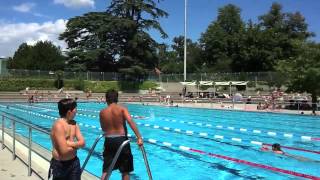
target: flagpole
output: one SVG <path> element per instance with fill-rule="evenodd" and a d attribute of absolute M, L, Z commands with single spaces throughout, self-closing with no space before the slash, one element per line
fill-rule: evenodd
<path fill-rule="evenodd" d="M 184 29 L 184 82 L 185 82 L 187 77 L 186 76 L 186 68 L 187 52 L 187 41 L 186 43 L 187 39 L 187 0 L 185 0 L 185 14 Z"/>

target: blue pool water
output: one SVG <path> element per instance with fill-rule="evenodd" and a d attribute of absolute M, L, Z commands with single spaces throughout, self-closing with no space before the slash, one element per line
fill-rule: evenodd
<path fill-rule="evenodd" d="M 145 119 L 134 119 L 144 138 L 146 151 L 148 156 L 150 166 L 154 179 L 181 179 L 185 180 L 208 179 L 299 179 L 299 177 L 277 172 L 273 170 L 232 161 L 228 158 L 233 158 L 243 160 L 247 162 L 265 165 L 272 168 L 277 168 L 308 175 L 319 176 L 320 162 L 302 161 L 286 156 L 260 151 L 260 142 L 271 144 L 278 143 L 289 148 L 282 148 L 286 152 L 293 155 L 302 156 L 311 160 L 320 161 L 320 142 L 311 138 L 320 138 L 320 119 L 317 117 L 279 114 L 213 110 L 205 109 L 148 106 L 125 104 L 133 116 L 145 116 Z M 56 103 L 38 103 L 31 106 L 27 104 L 10 103 L 8 109 L 0 105 L 0 110 L 12 114 L 38 126 L 49 130 L 58 115 Z M 79 159 L 83 162 L 96 137 L 100 136 L 98 113 L 106 105 L 95 103 L 78 103 L 78 112 L 76 119 L 86 140 L 86 147 L 78 152 Z M 141 152 L 132 138 L 131 147 L 133 151 L 135 169 L 130 178 L 137 180 L 148 179 Z M 103 142 L 101 141 L 98 145 L 93 156 L 85 169 L 97 176 L 101 176 L 102 159 L 101 155 Z M 33 141 L 50 150 L 52 145 L 48 136 L 38 133 L 33 133 Z M 110 179 L 120 179 L 120 173 L 115 170 Z M 25 135 L 25 129 L 19 126 L 18 132 Z M 211 155 L 221 155 L 227 158 L 215 157 Z"/>

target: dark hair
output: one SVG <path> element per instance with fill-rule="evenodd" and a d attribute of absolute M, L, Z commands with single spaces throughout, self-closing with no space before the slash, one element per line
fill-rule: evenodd
<path fill-rule="evenodd" d="M 58 108 L 60 117 L 66 117 L 67 113 L 70 110 L 71 111 L 77 107 L 77 105 L 76 101 L 70 98 L 64 98 L 66 99 L 61 99 L 58 103 Z"/>
<path fill-rule="evenodd" d="M 272 145 L 272 150 L 281 151 L 281 147 L 280 144 L 276 143 Z"/>
<path fill-rule="evenodd" d="M 118 101 L 118 92 L 114 90 L 108 90 L 105 95 L 106 99 L 106 102 L 109 104 L 113 103 L 117 103 Z"/>

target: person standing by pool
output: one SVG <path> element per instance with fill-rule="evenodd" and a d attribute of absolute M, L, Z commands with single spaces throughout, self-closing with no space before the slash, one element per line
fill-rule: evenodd
<path fill-rule="evenodd" d="M 80 164 L 79 160 L 77 156 L 77 149 L 81 148 L 85 146 L 85 141 L 80 131 L 79 127 L 74 119 L 77 111 L 77 103 L 72 99 L 62 99 L 58 102 L 58 106 L 60 118 L 55 122 L 51 130 L 51 139 L 53 147 L 52 154 L 52 159 L 50 163 L 49 176 L 49 180 L 51 176 L 55 179 L 64 180 L 80 180 L 81 178 Z"/>
<path fill-rule="evenodd" d="M 132 119 L 127 109 L 117 104 L 118 100 L 118 93 L 114 90 L 109 90 L 106 94 L 106 100 L 108 107 L 100 111 L 100 124 L 102 129 L 106 134 L 104 145 L 103 160 L 104 158 L 103 169 L 103 173 L 101 179 L 104 180 L 108 169 L 111 164 L 114 157 L 118 149 L 124 141 L 128 140 L 127 134 L 127 130 L 126 123 L 127 121 L 131 128 L 134 132 L 137 137 L 137 145 L 142 146 L 143 144 L 142 137 L 136 125 Z M 133 165 L 133 157 L 131 151 L 130 144 L 127 144 L 123 149 L 113 169 L 119 169 L 122 175 L 122 179 L 125 180 L 131 179 L 128 174 L 134 170 Z"/>

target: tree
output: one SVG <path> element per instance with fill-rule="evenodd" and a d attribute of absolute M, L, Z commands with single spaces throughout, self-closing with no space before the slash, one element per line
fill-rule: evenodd
<path fill-rule="evenodd" d="M 171 46 L 171 50 L 168 50 L 168 46 L 167 45 L 163 45 L 159 46 L 159 51 L 160 65 L 162 72 L 167 73 L 183 73 L 184 55 L 184 36 L 179 36 L 173 38 Z M 191 39 L 187 39 L 187 71 L 188 73 L 192 73 L 200 70 L 202 64 L 201 57 L 201 51 L 200 47 L 197 42 L 192 42 L 192 40 Z"/>
<path fill-rule="evenodd" d="M 201 35 L 200 41 L 203 51 L 203 57 L 205 62 L 207 66 L 216 66 L 211 70 L 218 71 L 231 71 L 231 68 L 235 66 L 231 64 L 235 61 L 240 61 L 239 58 L 241 58 L 240 53 L 242 35 L 244 31 L 244 24 L 240 16 L 240 9 L 234 5 L 230 4 L 219 9 L 217 20 L 211 23 L 208 28 L 206 32 Z"/>
<path fill-rule="evenodd" d="M 136 72 L 137 66 L 141 67 L 143 69 L 153 69 L 158 62 L 156 52 L 158 44 L 152 39 L 148 33 L 148 30 L 155 29 L 159 31 L 163 37 L 168 37 L 162 29 L 158 21 L 159 18 L 168 16 L 166 12 L 156 7 L 156 3 L 152 0 L 112 0 L 111 3 L 106 12 L 91 12 L 79 17 L 71 18 L 67 24 L 67 30 L 60 35 L 60 39 L 65 39 L 69 47 L 73 52 L 73 57 L 76 56 L 77 62 L 82 62 L 89 70 L 96 69 L 102 71 L 119 71 L 133 67 L 132 72 Z M 101 62 L 104 66 L 98 66 Z M 86 61 L 83 57 L 88 57 Z M 90 56 L 84 55 L 90 53 Z"/>
<path fill-rule="evenodd" d="M 71 18 L 68 22 L 66 31 L 60 35 L 60 39 L 66 41 L 70 50 L 68 62 L 73 69 L 84 70 L 112 71 L 117 70 L 116 65 L 119 54 L 122 54 L 123 49 L 127 32 L 131 29 L 134 24 L 131 20 L 121 19 L 112 16 L 104 12 L 91 12 L 77 17 Z"/>
<path fill-rule="evenodd" d="M 285 32 L 288 34 L 289 38 L 303 40 L 305 40 L 309 38 L 314 36 L 315 34 L 311 32 L 308 32 L 308 26 L 305 21 L 305 19 L 301 13 L 300 12 L 297 12 L 293 13 L 286 13 L 286 17 L 284 21 L 285 25 Z"/>
<path fill-rule="evenodd" d="M 33 63 L 27 63 L 32 61 L 31 54 L 32 56 L 32 46 L 30 46 L 26 43 L 22 43 L 18 48 L 14 54 L 13 58 L 8 61 L 8 68 L 11 69 L 27 69 L 31 68 L 29 65 Z"/>
<path fill-rule="evenodd" d="M 264 61 L 269 65 L 268 70 L 274 70 L 274 68 L 279 61 L 291 58 L 299 54 L 295 51 L 294 44 L 296 40 L 306 41 L 309 37 L 313 36 L 313 33 L 307 31 L 307 25 L 303 16 L 299 12 L 291 13 L 286 13 L 282 12 L 282 6 L 277 3 L 273 3 L 268 13 L 259 17 L 260 22 L 259 24 L 261 28 L 262 32 L 263 40 L 259 43 L 264 45 L 263 48 L 266 52 L 265 56 L 263 57 Z"/>
<path fill-rule="evenodd" d="M 259 17 L 260 23 L 265 29 L 275 29 L 278 31 L 282 31 L 280 30 L 284 29 L 284 23 L 285 15 L 282 11 L 282 6 L 278 3 L 273 3 L 271 7 L 269 12 L 266 14 Z"/>
<path fill-rule="evenodd" d="M 14 54 L 13 58 L 9 61 L 8 68 L 13 69 L 17 69 L 40 70 L 58 70 L 63 68 L 64 67 L 65 57 L 63 56 L 61 51 L 59 47 L 57 47 L 49 41 L 38 41 L 34 46 L 30 45 L 28 45 L 25 43 L 21 44 L 18 49 Z"/>
<path fill-rule="evenodd" d="M 294 47 L 299 53 L 299 55 L 288 60 L 282 61 L 278 64 L 277 68 L 281 73 L 285 74 L 288 79 L 288 90 L 291 91 L 303 92 L 307 92 L 311 94 L 313 106 L 313 111 L 316 108 L 317 98 L 320 94 L 320 80 L 319 82 L 320 76 L 320 44 L 313 43 L 301 41 L 295 41 Z"/>

